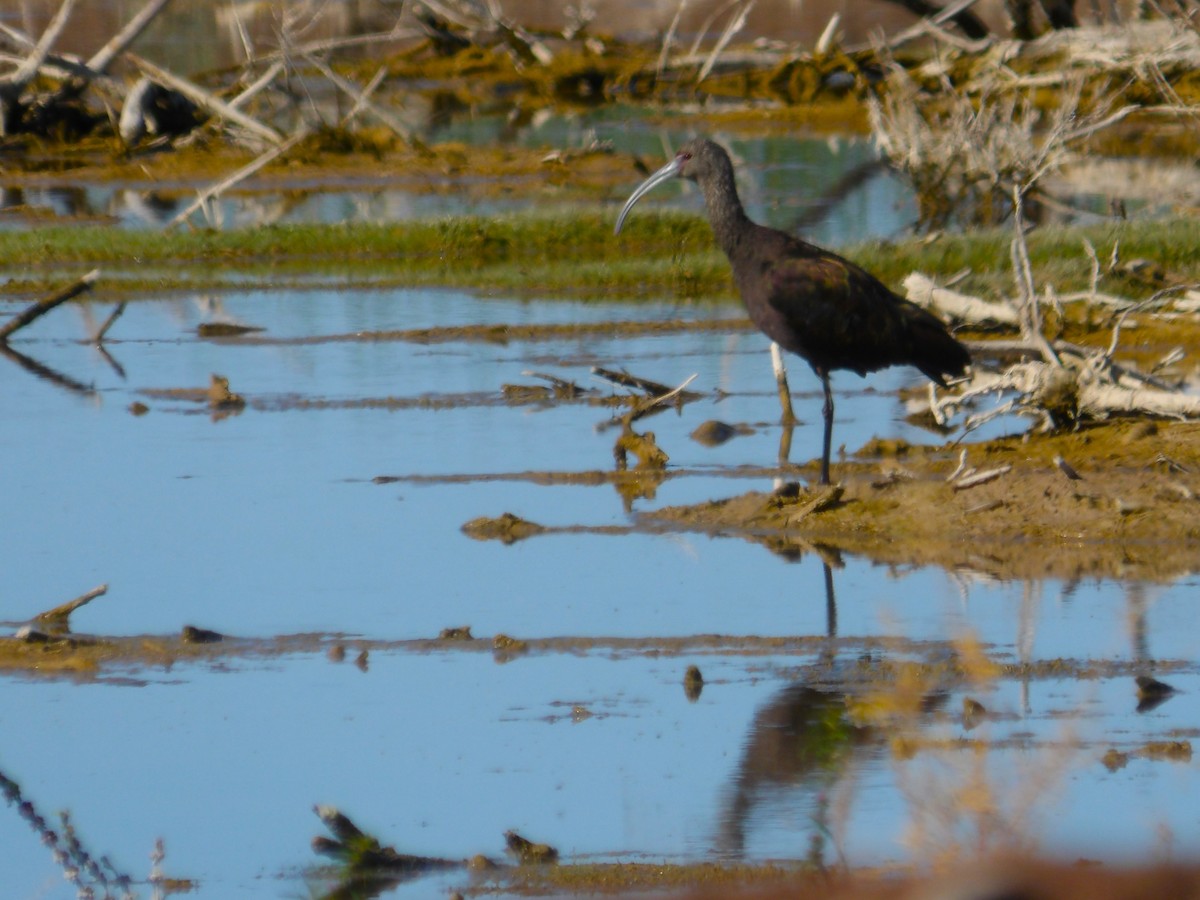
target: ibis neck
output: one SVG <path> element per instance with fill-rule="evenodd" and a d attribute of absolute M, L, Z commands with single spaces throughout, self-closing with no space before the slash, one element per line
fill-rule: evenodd
<path fill-rule="evenodd" d="M 737 193 L 732 168 L 717 171 L 712 177 L 706 179 L 701 186 L 703 191 L 709 220 L 717 242 L 727 256 L 732 256 L 739 247 L 750 225 Z"/>

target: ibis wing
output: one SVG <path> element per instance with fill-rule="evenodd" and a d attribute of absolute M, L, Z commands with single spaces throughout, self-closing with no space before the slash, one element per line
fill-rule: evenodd
<path fill-rule="evenodd" d="M 940 319 L 893 293 L 875 277 L 848 260 L 802 242 L 794 242 L 785 255 L 777 257 L 764 278 L 768 304 L 794 337 L 793 351 L 805 356 L 815 366 L 826 369 L 850 369 L 862 374 L 896 364 L 912 364 L 939 382 L 944 374 L 958 374 L 969 361 L 964 348 L 950 336 Z"/>

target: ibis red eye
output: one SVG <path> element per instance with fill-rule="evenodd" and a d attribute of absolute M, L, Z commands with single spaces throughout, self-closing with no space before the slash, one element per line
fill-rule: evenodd
<path fill-rule="evenodd" d="M 692 157 L 692 153 L 687 151 L 681 151 L 678 155 L 682 161 L 689 161 Z"/>

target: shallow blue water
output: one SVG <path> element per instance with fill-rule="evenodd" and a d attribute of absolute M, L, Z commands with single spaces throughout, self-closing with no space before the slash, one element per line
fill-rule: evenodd
<path fill-rule="evenodd" d="M 772 464 L 778 448 L 778 411 L 764 339 L 748 334 L 487 343 L 246 343 L 197 339 L 194 326 L 212 317 L 212 298 L 135 302 L 114 328 L 108 348 L 123 377 L 87 344 L 88 318 L 75 307 L 55 311 L 13 340 L 16 350 L 96 390 L 82 397 L 0 358 L 0 489 L 6 508 L 0 555 L 0 619 L 14 624 L 103 582 L 110 591 L 71 618 L 77 632 L 171 635 L 188 623 L 247 638 L 325 631 L 385 641 L 432 637 L 447 626 L 470 625 L 476 636 L 826 635 L 828 627 L 822 565 L 813 555 L 792 563 L 746 541 L 692 534 L 552 534 L 509 546 L 469 539 L 459 528 L 472 517 L 510 512 L 546 525 L 626 526 L 635 522 L 612 485 L 546 487 L 519 480 L 436 482 L 425 476 L 612 469 L 609 410 L 580 403 L 543 408 L 497 402 L 503 383 L 537 383 L 524 370 L 544 371 L 608 392 L 588 371 L 596 363 L 674 384 L 695 373 L 700 400 L 645 421 L 685 477 L 667 479 L 636 511 L 769 488 L 769 479 L 721 477 L 730 466 Z M 82 837 L 129 872 L 144 875 L 155 837 L 166 839 L 168 875 L 200 879 L 200 897 L 296 896 L 320 826 L 310 806 L 331 802 L 405 852 L 502 857 L 506 828 L 556 844 L 566 857 L 701 860 L 728 846 L 722 823 L 755 717 L 814 656 L 805 653 L 644 655 L 599 648 L 588 652 L 535 654 L 500 664 L 489 652 L 372 650 L 366 672 L 316 653 L 136 671 L 137 684 L 0 677 L 0 766 L 46 814 L 69 807 Z M 1112 774 L 1097 761 L 1108 741 L 1124 746 L 1197 727 L 1197 677 L 1190 667 L 1166 678 L 1186 691 L 1151 713 L 1137 715 L 1132 680 L 1002 682 L 979 698 L 1003 716 L 982 732 L 1015 740 L 988 755 L 1001 786 L 1067 757 L 1052 806 L 1035 803 L 1046 847 L 1069 854 L 1130 857 L 1195 845 L 1194 766 L 1139 760 Z M 841 658 L 852 663 L 875 636 L 938 643 L 973 633 L 1000 659 L 1196 660 L 1195 579 L 1168 586 L 1003 584 L 965 573 L 883 567 L 851 558 L 835 575 L 838 636 L 851 639 Z M 440 325 L 725 316 L 730 309 L 515 301 L 447 291 L 247 292 L 219 297 L 225 315 L 264 327 L 268 339 Z M 930 757 L 897 763 L 880 742 L 857 751 L 838 786 L 778 781 L 746 815 L 744 853 L 753 859 L 805 856 L 823 796 L 850 791 L 841 849 L 853 864 L 908 858 L 902 837 L 925 793 L 913 789 Z M 836 441 L 854 449 L 876 434 L 936 441 L 905 423 L 894 391 L 914 374 L 896 370 L 865 380 L 839 374 Z M 72 895 L 36 838 L 12 809 L 0 812 L 0 846 L 21 848 L 0 864 L 11 897 Z M 216 421 L 203 405 L 156 392 L 205 386 L 216 371 L 250 402 L 243 412 Z M 792 366 L 800 415 L 792 459 L 811 458 L 820 440 L 815 378 Z M 706 418 L 755 424 L 756 433 L 707 449 L 687 436 Z M 456 409 L 370 407 L 361 401 L 448 395 L 468 399 Z M 963 736 L 956 688 L 930 733 Z M 685 700 L 681 675 L 695 661 L 708 682 L 697 703 Z M 1086 740 L 1081 750 L 1062 750 L 1067 731 Z M 134 400 L 151 407 L 143 417 L 127 411 Z M 401 893 L 428 897 L 425 881 Z M 576 703 L 594 715 L 572 722 Z"/>

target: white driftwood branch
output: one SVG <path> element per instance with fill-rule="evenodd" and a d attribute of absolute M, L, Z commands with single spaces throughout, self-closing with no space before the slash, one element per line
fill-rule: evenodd
<path fill-rule="evenodd" d="M 1173 418 L 1200 418 L 1200 396 L 1148 388 L 1131 389 L 1117 385 L 1093 382 L 1080 385 L 1078 400 L 1080 411 L 1102 418 L 1111 414 L 1129 414 L 1142 413 Z"/>
<path fill-rule="evenodd" d="M 1007 326 L 1016 327 L 1020 322 L 1015 308 L 1008 304 L 992 303 L 939 286 L 930 278 L 920 273 L 913 272 L 903 280 L 907 299 L 918 305 L 941 313 L 955 320 L 983 326 Z"/>
<path fill-rule="evenodd" d="M 65 26 L 75 4 L 75 0 L 63 0 L 62 4 L 29 55 L 19 68 L 0 82 L 5 89 L 19 93 L 36 75 Z"/>

